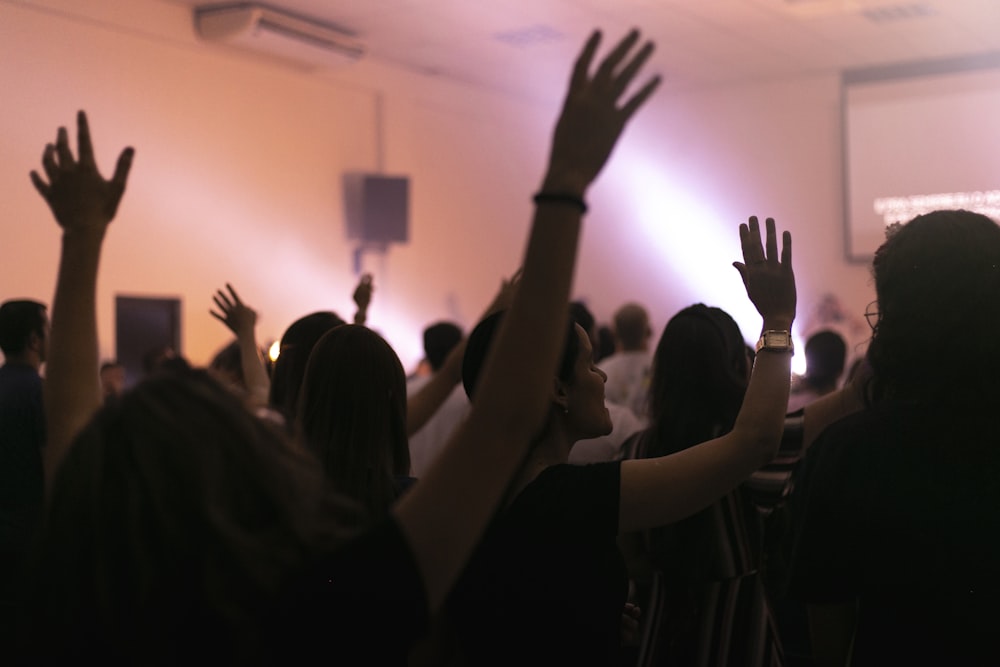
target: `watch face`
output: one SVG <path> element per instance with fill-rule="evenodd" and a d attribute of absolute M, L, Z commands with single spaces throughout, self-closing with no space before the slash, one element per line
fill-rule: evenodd
<path fill-rule="evenodd" d="M 771 332 L 766 336 L 765 345 L 769 347 L 788 347 L 790 344 L 790 336 L 783 332 Z"/>
<path fill-rule="evenodd" d="M 789 332 L 783 331 L 768 330 L 763 332 L 757 346 L 757 350 L 765 349 L 778 350 L 788 350 L 792 349 L 793 343 Z"/>

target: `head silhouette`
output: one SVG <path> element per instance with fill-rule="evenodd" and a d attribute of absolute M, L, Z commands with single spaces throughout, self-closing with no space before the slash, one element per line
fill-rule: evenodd
<path fill-rule="evenodd" d="M 867 354 L 873 371 L 873 396 L 876 401 L 890 397 L 958 403 L 996 401 L 1000 395 L 1000 348 L 996 345 L 1000 337 L 1000 226 L 984 215 L 963 210 L 943 210 L 921 215 L 891 232 L 875 254 L 872 265 L 879 313 Z"/>
<path fill-rule="evenodd" d="M 9 300 L 0 305 L 0 349 L 7 360 L 21 359 L 31 350 L 35 350 L 39 363 L 45 361 L 48 321 L 46 306 L 40 302 L 23 299 Z"/>
<path fill-rule="evenodd" d="M 699 303 L 680 310 L 666 324 L 655 349 L 650 388 L 650 424 L 652 449 L 645 455 L 656 456 L 673 453 L 710 439 L 730 430 L 742 403 L 749 376 L 749 359 L 746 352 L 746 344 L 738 325 L 726 311 Z"/>
<path fill-rule="evenodd" d="M 423 346 L 426 358 L 431 368 L 435 372 L 440 369 L 451 350 L 462 340 L 463 334 L 462 329 L 454 322 L 442 321 L 427 326 L 423 332 Z"/>
<path fill-rule="evenodd" d="M 614 314 L 614 333 L 621 350 L 626 351 L 644 350 L 651 336 L 651 332 L 648 313 L 641 304 L 630 302 L 621 306 Z"/>
<path fill-rule="evenodd" d="M 823 330 L 814 333 L 808 337 L 805 346 L 806 370 L 805 379 L 812 387 L 822 390 L 831 390 L 835 389 L 845 368 L 847 352 L 846 342 L 840 334 L 831 330 Z"/>
<path fill-rule="evenodd" d="M 316 311 L 298 319 L 287 328 L 281 337 L 278 356 L 272 367 L 269 406 L 282 415 L 291 427 L 296 416 L 299 392 L 309 356 L 313 347 L 322 335 L 334 327 L 345 324 L 344 320 L 333 311 Z"/>
<path fill-rule="evenodd" d="M 261 620 L 289 579 L 318 551 L 334 548 L 346 538 L 340 501 L 331 495 L 319 468 L 307 453 L 291 445 L 282 431 L 255 417 L 238 398 L 203 369 L 154 374 L 99 410 L 77 437 L 53 480 L 50 505 L 28 573 L 32 595 L 25 605 L 26 625 L 60 635 L 60 646 L 74 646 L 91 655 L 126 656 L 137 662 L 173 662 L 185 660 L 194 649 L 225 661 L 254 662 L 268 638 L 260 635 Z"/>
<path fill-rule="evenodd" d="M 317 341 L 309 358 L 299 396 L 296 429 L 301 440 L 317 457 L 337 491 L 359 501 L 376 517 L 384 515 L 397 496 L 397 477 L 409 475 L 410 459 L 406 425 L 406 378 L 401 362 L 392 347 L 378 334 L 362 325 L 346 324 L 330 330 Z"/>

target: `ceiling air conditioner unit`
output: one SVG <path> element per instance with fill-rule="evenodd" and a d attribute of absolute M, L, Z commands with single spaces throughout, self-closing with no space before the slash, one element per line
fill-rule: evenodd
<path fill-rule="evenodd" d="M 202 39 L 242 49 L 266 54 L 288 62 L 311 68 L 337 67 L 352 63 L 364 55 L 366 47 L 349 32 L 330 24 L 278 10 L 268 6 L 253 3 L 220 4 L 195 7 L 194 17 L 197 33 Z"/>

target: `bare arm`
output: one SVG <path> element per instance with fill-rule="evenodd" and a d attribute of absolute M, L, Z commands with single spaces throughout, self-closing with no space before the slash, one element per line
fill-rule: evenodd
<path fill-rule="evenodd" d="M 439 607 L 479 539 L 545 415 L 553 375 L 562 344 L 583 209 L 572 204 L 550 201 L 537 204 L 525 252 L 521 283 L 487 357 L 470 416 L 458 428 L 421 482 L 408 492 L 394 510 L 422 573 L 432 612 Z M 658 79 L 652 80 L 620 107 L 618 101 L 653 49 L 648 43 L 633 56 L 628 55 L 640 38 L 634 30 L 615 48 L 591 77 L 589 70 L 601 36 L 595 31 L 576 62 L 562 112 L 555 128 L 548 167 L 543 180 L 542 191 L 582 198 L 603 166 L 629 118 L 657 87 Z"/>
<path fill-rule="evenodd" d="M 260 408 L 267 406 L 270 389 L 270 381 L 256 336 L 257 312 L 245 305 L 230 284 L 226 282 L 226 291 L 218 290 L 213 298 L 217 310 L 210 310 L 210 314 L 221 322 L 235 334 L 240 348 L 241 365 L 251 407 Z"/>
<path fill-rule="evenodd" d="M 791 353 L 761 350 L 757 355 L 743 403 L 732 430 L 725 435 L 668 456 L 648 459 L 635 459 L 622 462 L 619 532 L 640 530 L 670 523 L 699 511 L 732 490 L 755 470 L 773 458 L 781 439 L 791 377 Z M 743 278 L 748 294 L 763 317 L 763 329 L 790 330 L 795 312 L 795 287 L 791 264 L 791 236 L 785 231 L 779 262 L 775 227 L 772 218 L 766 221 L 766 249 L 761 243 L 757 217 L 751 217 L 748 225 L 741 225 L 740 233 L 745 263 L 735 263 Z"/>
<path fill-rule="evenodd" d="M 78 113 L 78 156 L 74 158 L 69 146 L 68 134 L 65 128 L 59 128 L 56 143 L 47 145 L 43 154 L 44 180 L 35 170 L 30 173 L 33 184 L 49 206 L 63 233 L 51 322 L 51 330 L 44 388 L 47 436 L 44 460 L 46 479 L 50 480 L 64 457 L 72 440 L 101 404 L 96 316 L 96 282 L 102 244 L 107 227 L 115 216 L 124 191 L 134 152 L 132 148 L 125 148 L 120 154 L 112 180 L 104 180 L 96 165 L 86 115 L 82 111 Z"/>

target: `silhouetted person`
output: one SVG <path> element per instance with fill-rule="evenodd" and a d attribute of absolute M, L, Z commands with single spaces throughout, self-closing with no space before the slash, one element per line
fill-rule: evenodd
<path fill-rule="evenodd" d="M 658 593 L 639 600 L 652 624 L 647 630 L 644 665 L 709 665 L 742 667 L 782 665 L 783 652 L 762 577 L 764 524 L 744 483 L 702 511 L 668 525 L 656 527 L 622 541 L 624 552 L 631 555 L 632 570 L 639 589 Z M 629 439 L 628 447 L 636 457 L 655 457 L 682 451 L 732 430 L 746 395 L 752 365 L 741 329 L 725 310 L 698 303 L 682 309 L 667 322 L 655 350 L 650 392 L 650 427 Z M 761 350 L 761 356 L 775 353 Z"/>
<path fill-rule="evenodd" d="M 846 340 L 834 330 L 821 330 L 809 336 L 805 344 L 806 372 L 792 388 L 789 400 L 788 412 L 793 412 L 816 399 L 837 389 L 845 368 L 847 349 Z"/>
<path fill-rule="evenodd" d="M 290 433 L 293 429 L 298 407 L 298 396 L 310 353 L 317 340 L 332 328 L 346 323 L 337 313 L 330 311 L 317 311 L 300 317 L 287 327 L 280 340 L 279 354 L 272 367 L 268 401 L 270 407 L 284 422 Z"/>
<path fill-rule="evenodd" d="M 0 305 L 0 346 L 5 362 L 0 369 L 0 607 L 0 630 L 5 640 L 14 614 L 13 587 L 19 578 L 24 555 L 40 518 L 44 497 L 43 448 L 46 441 L 45 417 L 43 399 L 43 381 L 39 372 L 46 359 L 49 324 L 46 305 L 32 300 L 9 300 Z"/>
<path fill-rule="evenodd" d="M 126 371 L 123 365 L 115 360 L 109 360 L 102 363 L 99 372 L 99 378 L 103 396 L 105 401 L 114 400 L 120 397 L 126 386 Z"/>
<path fill-rule="evenodd" d="M 86 114 L 78 113 L 78 151 L 71 151 L 65 127 L 44 150 L 41 170 L 30 177 L 63 231 L 46 374 L 46 513 L 24 582 L 16 662 L 50 664 L 73 661 L 124 664 L 173 664 L 197 655 L 203 661 L 246 664 L 301 663 L 335 647 L 361 647 L 372 664 L 399 664 L 444 601 L 498 508 L 548 411 L 565 316 L 588 187 L 602 169 L 627 121 L 657 87 L 656 77 L 628 97 L 625 92 L 652 51 L 651 43 L 629 56 L 641 34 L 634 30 L 590 73 L 602 33 L 594 31 L 577 60 L 558 121 L 524 253 L 524 277 L 479 378 L 476 404 L 422 482 L 413 486 L 382 521 L 359 535 L 336 513 L 320 468 L 303 448 L 290 446 L 280 429 L 254 415 L 205 371 L 192 370 L 151 375 L 116 403 L 102 406 L 98 384 L 97 326 L 94 300 L 103 239 L 117 211 L 134 155 L 131 147 L 121 152 L 113 177 L 106 181 L 97 169 Z"/>
<path fill-rule="evenodd" d="M 407 394 L 404 370 L 394 349 L 378 334 L 361 324 L 345 324 L 328 330 L 313 346 L 300 387 L 295 431 L 300 442 L 315 455 L 335 490 L 359 503 L 371 519 L 378 520 L 387 515 L 390 507 L 410 485 L 410 457 L 406 427 Z"/>
<path fill-rule="evenodd" d="M 410 437 L 409 443 L 413 476 L 418 478 L 423 474 L 446 443 L 453 430 L 468 413 L 469 403 L 464 391 L 460 385 L 456 385 L 443 403 L 420 429 Z M 440 372 L 449 353 L 461 343 L 464 337 L 463 331 L 455 322 L 439 321 L 427 326 L 424 330 L 422 338 L 425 357 L 430 369 L 430 375 L 413 377 L 407 380 L 407 392 L 412 395 L 426 385 L 432 376 Z"/>
<path fill-rule="evenodd" d="M 875 253 L 872 266 L 878 309 L 867 356 L 871 368 L 870 407 L 829 425 L 807 451 L 792 492 L 795 544 L 789 595 L 808 606 L 813 654 L 817 665 L 998 665 L 1000 661 L 996 632 L 1000 624 L 1000 581 L 995 570 L 1000 558 L 1000 456 L 1000 345 L 1000 226 L 985 215 L 960 210 L 932 212 L 887 230 L 887 238 Z"/>
<path fill-rule="evenodd" d="M 570 465 L 567 456 L 577 441 L 609 434 L 613 426 L 605 401 L 605 374 L 594 364 L 590 336 L 574 321 L 566 329 L 561 362 L 550 367 L 549 406 L 544 423 L 537 429 L 532 448 L 510 486 L 503 503 L 449 599 L 448 616 L 456 629 L 457 640 L 472 665 L 621 665 L 626 654 L 622 629 L 628 609 L 628 578 L 617 540 L 620 535 L 668 524 L 691 515 L 719 500 L 773 456 L 781 436 L 790 379 L 791 349 L 779 347 L 779 333 L 788 339 L 795 309 L 795 290 L 791 264 L 791 236 L 785 231 L 780 256 L 773 218 L 766 221 L 766 245 L 756 217 L 739 228 L 744 262 L 736 262 L 748 294 L 761 313 L 769 350 L 760 353 L 733 428 L 677 453 L 660 457 Z M 488 366 L 490 348 L 507 328 L 502 312 L 481 321 L 469 335 L 462 379 L 475 411 L 481 396 L 479 373 Z M 565 310 L 550 311 L 553 321 L 566 321 Z"/>
<path fill-rule="evenodd" d="M 607 374 L 606 393 L 608 401 L 629 407 L 640 418 L 647 416 L 647 401 L 652 361 L 652 356 L 649 345 L 652 332 L 647 311 L 641 304 L 630 302 L 621 306 L 614 314 L 614 333 L 617 344 L 615 352 L 600 361 L 600 368 Z"/>

